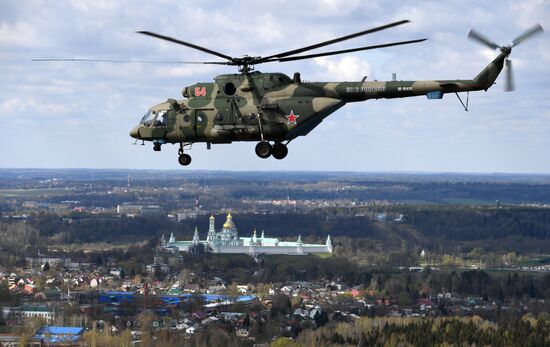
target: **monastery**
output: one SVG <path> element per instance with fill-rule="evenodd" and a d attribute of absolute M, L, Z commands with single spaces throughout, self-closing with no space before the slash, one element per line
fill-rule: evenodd
<path fill-rule="evenodd" d="M 260 237 L 257 236 L 255 228 L 251 237 L 239 237 L 237 229 L 229 212 L 221 230 L 216 232 L 215 225 L 215 219 L 213 215 L 209 218 L 209 228 L 207 236 L 205 240 L 200 240 L 198 230 L 196 227 L 192 241 L 177 241 L 172 233 L 168 241 L 164 240 L 164 235 L 161 240 L 161 247 L 168 250 L 183 252 L 188 252 L 201 243 L 208 252 L 219 253 L 248 254 L 254 256 L 262 254 L 274 254 L 303 255 L 313 253 L 332 253 L 333 249 L 330 235 L 328 236 L 325 244 L 313 244 L 303 243 L 300 234 L 295 242 L 280 241 L 278 238 L 272 238 L 266 237 L 263 230 Z"/>

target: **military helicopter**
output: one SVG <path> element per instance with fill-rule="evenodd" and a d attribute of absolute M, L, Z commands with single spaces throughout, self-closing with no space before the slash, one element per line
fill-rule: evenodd
<path fill-rule="evenodd" d="M 322 122 L 325 118 L 339 109 L 347 103 L 383 98 L 400 98 L 425 95 L 429 99 L 442 99 L 445 93 L 455 93 L 464 108 L 468 111 L 468 98 L 464 104 L 458 93 L 463 92 L 487 90 L 492 86 L 505 64 L 507 68 L 505 90 L 513 90 L 511 62 L 508 58 L 514 47 L 543 30 L 538 24 L 514 39 L 511 45 L 499 46 L 474 30 L 470 31 L 468 37 L 493 49 L 500 49 L 500 54 L 472 79 L 460 80 L 397 81 L 394 76 L 393 81 L 367 81 L 366 77 L 356 82 L 303 82 L 297 71 L 292 78 L 282 73 L 263 73 L 253 70 L 256 65 L 272 62 L 286 62 L 423 42 L 427 39 L 409 40 L 319 53 L 305 54 L 301 53 L 398 26 L 410 21 L 403 20 L 304 47 L 267 56 L 250 56 L 234 57 L 188 42 L 148 31 L 138 31 L 137 33 L 192 48 L 220 58 L 225 61 L 183 62 L 179 63 L 226 65 L 238 67 L 239 74 L 225 74 L 216 76 L 213 83 L 197 83 L 182 89 L 183 100 L 170 99 L 150 108 L 138 124 L 130 132 L 130 136 L 137 140 L 152 141 L 154 151 L 160 151 L 164 144 L 179 144 L 178 162 L 185 167 L 191 163 L 191 156 L 183 152 L 196 143 L 206 143 L 208 149 L 214 144 L 231 143 L 235 141 L 256 141 L 255 152 L 259 158 L 273 157 L 280 160 L 287 156 L 289 143 L 299 136 L 305 136 Z M 114 61 L 93 59 L 38 59 L 42 61 Z"/>

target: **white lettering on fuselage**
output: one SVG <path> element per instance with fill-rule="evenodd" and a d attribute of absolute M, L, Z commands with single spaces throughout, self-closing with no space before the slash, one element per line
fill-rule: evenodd
<path fill-rule="evenodd" d="M 386 89 L 385 85 L 380 85 L 382 86 L 374 86 L 354 87 L 346 87 L 346 93 L 358 93 L 377 92 L 382 92 L 386 91 Z"/>
<path fill-rule="evenodd" d="M 412 91 L 412 86 L 408 87 L 399 87 L 398 86 L 397 91 Z"/>

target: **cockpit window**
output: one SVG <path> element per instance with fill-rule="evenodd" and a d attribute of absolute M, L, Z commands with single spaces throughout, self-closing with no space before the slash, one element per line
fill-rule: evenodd
<path fill-rule="evenodd" d="M 167 113 L 169 113 L 165 110 L 162 110 L 157 113 L 156 121 L 155 122 L 155 126 L 166 126 L 167 124 Z"/>
<path fill-rule="evenodd" d="M 142 124 L 146 126 L 166 126 L 167 124 L 167 118 L 168 114 L 167 110 L 162 110 L 157 112 L 153 110 L 149 110 L 143 117 L 140 122 L 140 124 Z"/>
<path fill-rule="evenodd" d="M 140 123 L 144 125 L 151 125 L 153 121 L 156 114 L 156 112 L 149 110 L 143 117 Z"/>

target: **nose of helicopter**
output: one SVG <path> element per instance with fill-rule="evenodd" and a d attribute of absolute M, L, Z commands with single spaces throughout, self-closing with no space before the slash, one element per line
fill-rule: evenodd
<path fill-rule="evenodd" d="M 139 125 L 137 125 L 129 132 L 131 133 L 129 133 L 132 138 L 138 139 L 139 137 Z"/>

